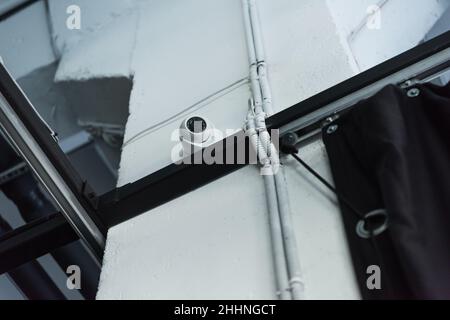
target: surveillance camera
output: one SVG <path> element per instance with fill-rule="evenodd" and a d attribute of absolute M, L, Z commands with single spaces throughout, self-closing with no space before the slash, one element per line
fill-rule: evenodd
<path fill-rule="evenodd" d="M 183 144 L 184 154 L 185 156 L 191 154 L 193 149 L 199 150 L 214 142 L 214 126 L 209 120 L 204 117 L 200 116 L 190 116 L 182 122 L 180 129 L 180 139 Z"/>

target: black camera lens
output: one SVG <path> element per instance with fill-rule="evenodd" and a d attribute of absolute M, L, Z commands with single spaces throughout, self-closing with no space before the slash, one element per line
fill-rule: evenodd
<path fill-rule="evenodd" d="M 193 117 L 189 119 L 188 119 L 186 123 L 187 128 L 190 132 L 195 133 L 200 133 L 204 132 L 207 128 L 207 124 L 205 120 L 203 118 L 197 117 Z"/>

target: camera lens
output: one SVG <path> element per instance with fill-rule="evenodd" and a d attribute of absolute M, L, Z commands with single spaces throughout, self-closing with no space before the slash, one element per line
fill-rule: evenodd
<path fill-rule="evenodd" d="M 187 129 L 193 133 L 200 133 L 204 132 L 207 128 L 207 124 L 205 120 L 203 118 L 197 117 L 193 117 L 188 120 L 187 119 L 186 125 Z"/>

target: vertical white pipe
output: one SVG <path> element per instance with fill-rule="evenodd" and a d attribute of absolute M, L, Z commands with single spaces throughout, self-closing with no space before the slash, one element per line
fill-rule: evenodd
<path fill-rule="evenodd" d="M 262 36 L 261 26 L 257 6 L 255 0 L 248 0 L 248 9 L 250 13 L 250 22 L 253 33 L 254 44 L 253 45 L 255 50 L 258 73 L 259 80 L 263 97 L 263 104 L 264 110 L 268 116 L 272 116 L 274 113 L 272 105 L 272 96 L 269 82 L 267 74 L 267 69 L 266 58 Z"/>
<path fill-rule="evenodd" d="M 278 167 L 280 162 L 278 153 L 274 147 L 269 134 L 265 125 L 265 115 L 273 115 L 271 90 L 267 75 L 267 70 L 265 56 L 259 19 L 255 0 L 243 0 L 245 15 L 245 20 L 247 32 L 251 32 L 251 37 L 247 34 L 247 39 L 253 39 L 253 44 L 249 44 L 250 52 L 253 48 L 256 52 L 249 54 L 251 68 L 250 77 L 258 81 L 259 88 L 256 88 L 256 81 L 252 88 L 254 95 L 256 94 L 258 101 L 258 104 L 262 96 L 262 110 L 255 104 L 255 121 L 260 141 L 271 161 L 275 173 L 275 187 L 277 195 L 279 214 L 279 218 L 281 222 L 281 229 L 283 236 L 283 245 L 285 252 L 285 256 L 289 277 L 289 283 L 291 288 L 292 298 L 298 300 L 304 298 L 304 284 L 302 279 L 297 247 L 295 236 L 286 183 L 282 167 Z M 256 55 L 256 76 L 254 69 L 254 61 Z M 248 27 L 249 20 L 251 28 Z"/>
<path fill-rule="evenodd" d="M 286 253 L 288 271 L 289 275 L 289 282 L 291 289 L 292 296 L 294 300 L 300 300 L 304 299 L 304 285 L 298 255 L 298 251 L 295 234 L 293 226 L 292 216 L 289 203 L 289 199 L 287 189 L 287 184 L 285 180 L 284 173 L 281 169 L 275 175 L 276 188 L 277 192 L 279 209 L 285 249 Z"/>
<path fill-rule="evenodd" d="M 271 234 L 271 241 L 274 263 L 275 276 L 278 290 L 277 295 L 282 300 L 291 300 L 291 294 L 289 291 L 289 282 L 284 248 L 282 231 L 279 213 L 277 195 L 275 185 L 274 176 L 268 174 L 264 176 L 264 180 L 269 217 L 269 222 Z M 266 152 L 259 139 L 255 124 L 254 117 L 251 110 L 247 116 L 246 131 L 249 136 L 253 148 L 257 151 L 259 160 L 266 169 L 272 170 L 270 160 Z"/>
<path fill-rule="evenodd" d="M 250 15 L 249 4 L 246 0 L 242 0 L 242 6 L 244 19 L 244 23 L 246 40 L 248 55 L 249 62 L 250 66 L 257 65 L 256 51 L 254 43 L 253 32 L 252 28 Z"/>
<path fill-rule="evenodd" d="M 263 107 L 267 115 L 268 116 L 272 116 L 274 113 L 272 103 L 272 95 L 268 78 L 267 71 L 267 67 L 266 63 L 260 63 L 258 66 L 258 73 L 260 81 L 261 89 L 263 97 Z"/>
<path fill-rule="evenodd" d="M 263 108 L 263 100 L 257 73 L 257 66 L 255 65 L 251 65 L 250 68 L 250 82 L 253 95 L 254 103 L 255 114 L 256 116 L 260 115 L 264 113 Z M 264 116 L 262 120 L 265 120 Z"/>
<path fill-rule="evenodd" d="M 280 221 L 280 216 L 278 211 L 277 194 L 273 175 L 264 175 L 264 180 L 267 196 L 267 204 L 269 208 L 269 214 L 272 242 L 272 250 L 275 257 L 274 262 L 279 290 L 278 294 L 281 300 L 291 300 L 292 298 L 291 294 L 289 291 L 290 286 L 287 271 L 286 273 L 287 267 L 285 256 L 282 234 L 282 227 Z"/>
<path fill-rule="evenodd" d="M 246 123 L 246 131 L 249 136 L 253 147 L 258 154 L 258 157 L 264 169 L 272 170 L 270 159 L 265 148 L 261 143 L 258 133 L 253 112 L 260 114 L 264 114 L 263 109 L 263 101 L 258 76 L 257 62 L 252 30 L 249 7 L 247 0 L 242 1 L 243 6 L 249 62 L 250 68 L 250 81 L 253 98 L 253 103 L 250 107 Z M 275 276 L 278 290 L 277 295 L 281 300 L 290 300 L 292 297 L 289 288 L 289 282 L 281 227 L 275 183 L 273 175 L 264 175 L 264 180 L 269 217 L 269 221 L 271 236 L 271 240 L 273 255 Z"/>
<path fill-rule="evenodd" d="M 251 26 L 253 31 L 254 47 L 255 47 L 257 63 L 264 63 L 265 61 L 264 50 L 262 38 L 262 32 L 260 26 L 258 12 L 256 5 L 256 1 L 254 0 L 248 0 L 248 8 L 250 15 Z"/>

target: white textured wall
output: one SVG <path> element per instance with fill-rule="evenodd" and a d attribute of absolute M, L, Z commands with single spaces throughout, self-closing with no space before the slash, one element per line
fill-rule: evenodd
<path fill-rule="evenodd" d="M 53 0 L 49 0 L 50 11 L 53 27 L 53 34 L 55 45 L 59 52 L 64 53 L 71 50 L 72 46 L 76 45 L 85 38 L 99 31 L 103 33 L 103 28 L 110 25 L 119 17 L 130 12 L 136 4 L 142 0 Z M 67 28 L 66 23 L 68 15 L 67 8 L 72 5 L 80 6 L 81 12 L 81 30 L 71 30 Z"/>
<path fill-rule="evenodd" d="M 248 167 L 110 230 L 98 299 L 188 298 L 195 299 L 275 299 L 275 287 L 263 183 L 257 168 Z M 127 127 L 127 140 L 146 128 L 157 125 L 212 93 L 248 75 L 248 69 L 240 0 L 152 1 L 140 21 L 133 60 L 134 86 L 130 106 L 131 115 Z M 352 75 L 346 55 L 341 46 L 325 1 L 259 1 L 276 108 L 281 110 Z M 289 163 L 287 172 L 302 264 L 305 274 L 308 298 L 359 298 L 357 292 L 339 215 L 332 196 L 319 191 L 294 163 Z M 123 148 L 120 185 L 134 181 L 170 163 L 170 133 L 180 125 L 183 117 L 168 121 Z M 244 84 L 194 112 L 209 117 L 219 129 L 241 128 L 247 110 L 248 86 Z M 329 176 L 322 146 L 317 142 L 304 151 L 315 167 Z"/>
<path fill-rule="evenodd" d="M 126 132 L 119 185 L 134 181 L 171 163 L 171 150 L 177 142 L 171 141 L 171 133 L 181 125 L 181 121 L 194 113 L 207 117 L 221 130 L 241 128 L 247 111 L 248 86 L 237 86 L 228 93 L 209 103 L 196 104 L 211 94 L 225 88 L 248 75 L 247 55 L 240 0 L 216 1 L 193 0 L 189 1 L 173 0 L 169 2 L 152 1 L 141 14 L 132 63 L 134 83 L 130 104 L 130 116 Z M 351 76 L 346 56 L 339 46 L 339 40 L 324 1 L 303 1 L 289 0 L 275 1 L 259 0 L 261 16 L 272 80 L 275 110 L 280 111 Z M 142 149 L 153 156 L 150 162 L 147 157 L 137 156 Z M 127 143 L 142 131 L 146 132 L 132 143 Z"/>
<path fill-rule="evenodd" d="M 139 11 L 135 10 L 140 1 L 133 0 L 97 0 L 93 1 L 85 0 L 51 0 L 50 7 L 53 29 L 53 37 L 56 48 L 61 54 L 61 61 L 55 77 L 56 81 L 81 80 L 110 77 L 131 77 L 131 60 L 134 49 L 138 15 Z M 78 5 L 80 9 L 81 25 L 81 30 L 69 30 L 66 25 L 66 21 L 69 16 L 66 11 L 69 5 Z"/>
<path fill-rule="evenodd" d="M 264 187 L 257 167 L 248 167 L 187 195 L 110 230 L 101 279 L 98 299 L 275 299 L 275 285 Z M 339 214 L 334 197 L 320 186 L 302 169 L 290 160 L 285 166 L 289 189 L 300 258 L 306 284 L 307 299 L 359 299 L 359 294 L 355 282 Z M 315 143 L 302 150 L 304 158 L 319 172 L 330 179 L 323 147 L 320 143 Z"/>
<path fill-rule="evenodd" d="M 171 150 L 176 143 L 171 141 L 171 134 L 189 114 L 195 113 L 209 118 L 220 129 L 241 128 L 245 116 L 249 91 L 247 86 L 238 86 L 225 95 L 220 95 L 210 103 L 198 103 L 213 93 L 220 91 L 248 75 L 246 53 L 245 36 L 243 32 L 240 1 L 171 0 L 173 1 L 151 1 L 141 9 L 132 66 L 134 85 L 130 101 L 130 114 L 125 137 L 120 173 L 119 184 L 127 183 L 138 179 L 171 163 Z M 149 131 L 135 142 L 129 143 L 137 134 L 145 130 Z M 140 150 L 146 150 L 146 155 L 152 155 L 151 162 L 147 157 L 139 157 Z"/>
<path fill-rule="evenodd" d="M 450 0 L 343 0 L 327 0 L 343 41 L 355 63 L 357 71 L 364 71 L 413 47 L 421 42 L 429 30 L 450 5 Z M 379 28 L 367 28 L 368 8 L 374 5 L 379 5 L 380 9 L 379 22 Z"/>

